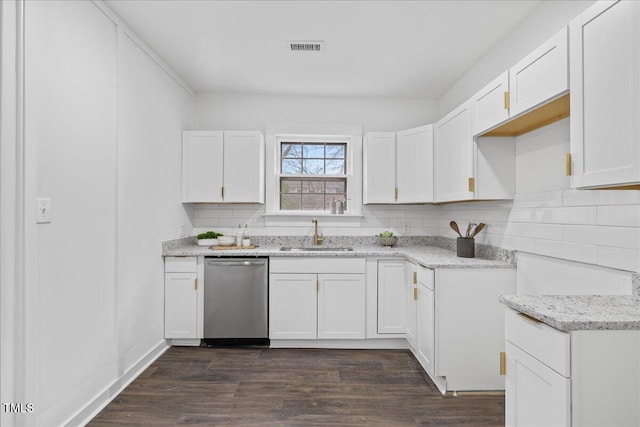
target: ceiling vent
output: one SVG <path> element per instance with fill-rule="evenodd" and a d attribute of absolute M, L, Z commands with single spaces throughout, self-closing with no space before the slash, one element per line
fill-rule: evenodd
<path fill-rule="evenodd" d="M 324 52 L 325 48 L 325 41 L 293 41 L 289 40 L 287 43 L 287 49 L 291 52 L 311 52 L 320 53 Z"/>

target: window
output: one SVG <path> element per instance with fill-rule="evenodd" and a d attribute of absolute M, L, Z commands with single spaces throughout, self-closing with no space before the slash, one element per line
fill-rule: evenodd
<path fill-rule="evenodd" d="M 269 226 L 287 227 L 293 224 L 308 224 L 311 217 L 324 217 L 324 224 L 339 227 L 357 225 L 362 219 L 362 126 L 345 124 L 285 123 L 265 123 L 266 178 L 265 189 L 265 224 Z M 333 199 L 346 202 L 344 215 L 330 214 L 330 206 Z"/>
<path fill-rule="evenodd" d="M 279 140 L 279 147 L 280 172 L 279 179 L 279 210 L 284 211 L 329 211 L 332 200 L 345 203 L 348 198 L 347 191 L 348 187 L 347 182 L 348 177 L 347 160 L 348 147 L 346 142 L 287 140 Z"/>

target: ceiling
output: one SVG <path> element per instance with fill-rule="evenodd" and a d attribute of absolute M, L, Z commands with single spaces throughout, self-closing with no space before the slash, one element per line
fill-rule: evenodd
<path fill-rule="evenodd" d="M 474 0 L 456 1 L 280 1 L 106 0 L 110 7 L 197 93 L 213 92 L 327 96 L 349 96 L 438 99 L 500 40 L 510 32 L 539 5 L 542 1 L 514 0 L 482 1 Z M 324 53 L 290 52 L 287 44 L 289 40 L 321 40 L 325 42 Z"/>

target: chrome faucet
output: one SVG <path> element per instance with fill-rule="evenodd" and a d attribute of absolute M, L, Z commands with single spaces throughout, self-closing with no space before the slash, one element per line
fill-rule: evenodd
<path fill-rule="evenodd" d="M 315 226 L 314 235 L 314 245 L 320 245 L 323 243 L 323 239 L 324 240 L 322 235 L 318 235 L 318 221 L 315 217 L 314 219 L 313 217 L 312 222 Z"/>

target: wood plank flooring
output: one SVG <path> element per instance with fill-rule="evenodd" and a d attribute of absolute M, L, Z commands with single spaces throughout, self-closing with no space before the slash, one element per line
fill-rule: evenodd
<path fill-rule="evenodd" d="M 91 422 L 88 426 L 167 426 L 184 425 L 249 426 L 496 426 L 504 426 L 504 395 L 486 395 L 442 396 L 408 350 L 255 349 L 249 348 L 225 349 L 172 347 L 147 369 Z"/>

